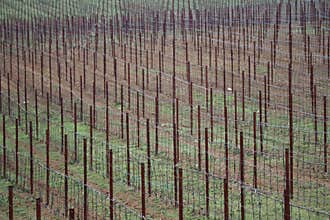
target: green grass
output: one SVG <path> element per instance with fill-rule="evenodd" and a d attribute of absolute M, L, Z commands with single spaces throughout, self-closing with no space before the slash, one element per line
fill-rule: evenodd
<path fill-rule="evenodd" d="M 14 219 L 30 219 L 30 220 L 34 219 L 35 215 L 35 199 L 34 197 L 19 189 L 15 187 L 13 189 L 13 196 L 14 194 L 13 201 L 13 209 Z M 8 217 L 8 186 L 12 185 L 14 184 L 2 178 L 0 178 L 0 219 L 7 219 Z"/>
<path fill-rule="evenodd" d="M 125 142 L 117 138 L 112 138 L 112 147 L 115 151 L 115 164 L 117 164 L 115 168 L 118 169 L 116 176 L 116 181 L 121 187 L 125 182 L 125 175 L 126 165 L 125 161 L 126 155 L 125 148 L 120 146 L 125 146 Z M 169 189 L 173 189 L 173 185 L 167 185 L 169 181 L 160 181 L 159 177 L 155 178 L 153 176 L 153 188 L 163 196 L 169 195 Z M 98 173 L 90 172 L 89 177 L 91 183 L 95 183 L 101 188 L 107 188 L 107 180 L 102 173 Z M 142 141 L 141 149 L 132 146 L 131 151 L 132 158 L 136 158 L 137 161 L 145 161 L 146 152 L 146 148 Z M 81 159 L 79 163 L 75 163 L 71 162 L 69 169 L 71 174 L 81 179 L 83 171 L 82 173 Z M 138 186 L 139 182 L 139 164 L 133 161 L 132 162 L 132 172 L 136 172 L 132 176 L 132 182 Z M 172 178 L 171 169 L 169 168 L 164 170 L 161 165 L 156 172 L 157 176 L 163 176 L 170 179 Z M 89 133 L 89 126 L 79 122 L 78 133 L 83 136 L 88 137 Z M 181 146 L 181 153 L 190 157 L 193 157 L 191 150 L 192 150 L 189 144 Z M 61 161 L 64 157 L 56 150 L 52 150 L 51 155 L 52 160 L 56 160 Z M 198 177 L 196 177 L 195 181 L 199 182 L 199 186 L 192 191 L 196 192 L 203 192 L 203 180 L 201 179 L 197 181 Z M 104 133 L 94 130 L 95 141 L 104 139 Z M 195 197 L 193 204 L 201 203 L 196 207 L 202 207 L 205 205 L 203 201 L 203 196 L 199 196 L 199 199 Z M 52 126 L 58 126 L 59 120 L 55 112 L 52 118 Z M 60 138 L 56 132 L 52 136 L 52 141 L 55 143 L 60 143 Z M 40 152 L 45 150 L 44 144 L 40 143 L 35 145 L 36 149 Z M 69 131 L 73 129 L 73 124 L 69 122 L 64 123 L 66 131 Z M 166 158 L 166 154 L 161 154 L 153 159 L 161 161 Z M 167 139 L 160 139 L 160 145 L 165 146 L 169 144 Z M 73 139 L 71 134 L 69 137 L 69 146 L 72 146 Z M 22 134 L 20 140 L 28 142 L 28 139 Z M 188 219 L 189 217 L 189 210 L 196 210 L 193 208 L 187 208 L 186 213 Z M 218 190 L 214 191 L 215 194 L 221 195 L 221 186 Z M 217 167 L 217 162 L 212 161 L 210 157 L 210 164 Z M 9 126 L 7 132 L 13 132 L 13 126 Z M 119 186 L 117 193 L 122 193 L 123 189 Z M 194 196 L 192 194 L 185 194 L 185 198 Z M 141 137 L 145 137 L 144 129 L 142 129 Z M 95 164 L 99 163 L 98 160 L 101 159 L 96 157 Z M 191 220 L 193 217 L 197 213 L 191 213 Z M 223 131 L 223 127 L 220 126 L 218 129 Z M 152 134 L 151 137 L 153 143 L 154 137 Z M 153 162 L 153 167 L 158 165 Z M 216 207 L 214 210 L 220 209 L 220 207 Z M 189 168 L 189 160 L 187 164 Z M 231 168 L 234 164 L 230 164 Z M 104 161 L 101 160 L 101 165 Z M 58 169 L 63 170 L 63 167 Z M 263 207 L 260 211 L 263 212 Z M 185 179 L 190 178 L 186 176 Z M 188 180 L 187 183 L 191 183 Z M 232 212 L 236 214 L 236 211 Z"/>

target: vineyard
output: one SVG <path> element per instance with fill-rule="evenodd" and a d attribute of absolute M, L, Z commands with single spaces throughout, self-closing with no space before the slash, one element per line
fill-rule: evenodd
<path fill-rule="evenodd" d="M 286 219 L 330 219 L 330 177 L 328 172 L 330 69 L 330 1 L 323 0 L 121 0 L 1 0 L 0 6 L 0 219 L 112 219 Z"/>

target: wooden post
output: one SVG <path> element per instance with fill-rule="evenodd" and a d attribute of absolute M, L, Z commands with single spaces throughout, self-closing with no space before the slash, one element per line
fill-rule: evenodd
<path fill-rule="evenodd" d="M 328 39 L 327 50 L 327 55 L 329 58 L 330 54 L 330 35 L 328 35 Z M 330 59 L 328 59 L 328 80 L 330 77 Z"/>
<path fill-rule="evenodd" d="M 121 83 L 120 92 L 120 109 L 121 115 L 120 119 L 121 123 L 121 139 L 124 139 L 124 115 L 123 108 L 124 110 L 123 104 L 124 106 L 123 99 L 123 86 Z"/>
<path fill-rule="evenodd" d="M 224 219 L 227 220 L 229 219 L 229 212 L 228 197 L 228 179 L 226 178 L 225 177 L 223 183 L 224 181 Z"/>
<path fill-rule="evenodd" d="M 46 168 L 47 166 L 46 175 L 46 204 L 49 205 L 50 193 L 49 194 L 50 182 L 50 170 L 49 172 L 50 167 L 49 158 L 50 160 L 49 153 L 49 131 L 47 128 L 46 133 Z"/>
<path fill-rule="evenodd" d="M 115 95 L 115 101 L 117 104 L 117 83 L 118 85 L 117 78 L 117 61 L 115 57 L 114 59 L 114 71 L 115 85 L 114 91 Z"/>
<path fill-rule="evenodd" d="M 314 85 L 313 96 L 314 94 L 314 101 L 313 106 L 314 104 L 314 138 L 315 146 L 317 145 L 318 141 L 317 120 L 317 96 L 316 85 Z"/>
<path fill-rule="evenodd" d="M 216 47 L 215 50 L 215 85 L 217 89 L 218 87 L 218 53 L 219 47 Z"/>
<path fill-rule="evenodd" d="M 201 170 L 201 161 L 202 163 L 201 158 L 201 112 L 200 105 L 198 105 L 198 168 L 200 172 Z"/>
<path fill-rule="evenodd" d="M 225 105 L 224 109 L 225 123 L 225 174 L 227 181 L 228 184 L 229 172 L 229 166 L 228 161 L 229 163 L 228 152 L 228 121 L 227 108 Z"/>
<path fill-rule="evenodd" d="M 43 82 L 44 84 L 43 73 L 43 51 L 41 51 L 41 74 L 40 72 L 41 76 L 41 89 L 42 97 L 44 94 L 44 87 Z"/>
<path fill-rule="evenodd" d="M 75 219 L 74 210 L 75 209 L 71 208 L 69 210 L 69 220 L 74 220 Z"/>
<path fill-rule="evenodd" d="M 265 75 L 264 77 L 264 114 L 265 122 L 266 124 L 268 120 L 267 119 L 267 80 Z"/>
<path fill-rule="evenodd" d="M 46 106 L 47 118 L 47 130 L 50 130 L 50 111 L 49 100 L 50 102 L 49 97 L 49 93 L 47 93 L 46 96 L 46 104 L 47 102 Z"/>
<path fill-rule="evenodd" d="M 89 155 L 89 166 L 90 170 L 93 170 L 93 113 L 92 106 L 90 106 L 90 145 L 89 152 L 90 150 Z"/>
<path fill-rule="evenodd" d="M 175 103 L 175 105 L 176 111 L 175 109 L 176 115 L 176 130 L 175 128 L 176 134 L 175 138 L 176 144 L 175 146 L 176 150 L 176 160 L 177 164 L 180 160 L 179 157 L 180 159 L 180 150 L 179 146 L 180 148 L 179 133 L 179 100 L 177 97 L 175 100 L 176 105 Z"/>
<path fill-rule="evenodd" d="M 184 219 L 183 214 L 183 210 L 184 206 L 183 201 L 183 175 L 182 168 L 179 168 L 179 220 L 183 220 Z"/>
<path fill-rule="evenodd" d="M 253 55 L 254 69 L 254 80 L 256 80 L 256 43 L 254 40 L 253 45 L 254 51 Z"/>
<path fill-rule="evenodd" d="M 137 125 L 137 136 L 138 142 L 137 146 L 139 149 L 140 145 L 140 112 L 139 105 L 140 107 L 139 102 L 139 94 L 138 90 L 136 94 L 137 96 L 136 98 L 137 102 L 136 106 L 137 110 L 137 121 L 136 119 Z"/>
<path fill-rule="evenodd" d="M 292 199 L 293 195 L 293 111 L 292 106 L 293 108 L 292 101 L 292 93 L 290 93 L 289 96 L 289 135 L 290 149 L 289 154 L 290 152 L 290 186 L 290 190 L 288 190 Z"/>
<path fill-rule="evenodd" d="M 147 121 L 147 132 L 146 130 L 147 136 L 147 164 L 148 162 L 147 166 L 147 170 L 148 186 L 148 195 L 151 196 L 151 160 L 150 143 L 150 123 L 148 118 Z"/>
<path fill-rule="evenodd" d="M 240 135 L 240 177 L 241 193 L 241 220 L 244 220 L 245 218 L 245 201 L 244 184 L 244 155 L 243 138 L 243 133 L 241 130 Z"/>
<path fill-rule="evenodd" d="M 245 73 L 246 72 L 242 71 L 242 98 L 241 96 L 242 100 L 242 121 L 245 121 Z"/>
<path fill-rule="evenodd" d="M 38 198 L 36 200 L 36 220 L 41 220 L 41 200 L 42 199 Z"/>
<path fill-rule="evenodd" d="M 65 217 L 69 216 L 68 215 L 68 156 L 67 139 L 67 134 L 65 134 L 64 139 L 64 168 L 65 172 L 64 187 L 65 194 L 64 195 L 64 205 Z"/>
<path fill-rule="evenodd" d="M 110 203 L 110 220 L 113 220 L 114 218 L 114 206 L 113 189 L 113 156 L 112 149 L 109 149 L 109 187 Z"/>
<path fill-rule="evenodd" d="M 214 89 L 210 88 L 210 111 L 211 123 L 210 121 L 211 125 L 211 142 L 213 142 L 214 138 L 214 130 L 213 115 L 213 90 Z"/>
<path fill-rule="evenodd" d="M 38 99 L 37 90 L 35 90 L 35 126 L 36 136 L 38 140 L 39 134 L 39 124 L 38 109 Z"/>
<path fill-rule="evenodd" d="M 285 149 L 285 177 L 286 185 L 284 191 L 284 219 L 286 220 L 290 220 L 290 173 L 290 166 L 289 153 L 288 149 Z"/>
<path fill-rule="evenodd" d="M 253 112 L 253 137 L 254 143 L 253 150 L 254 148 L 253 153 L 254 160 L 253 164 L 254 162 L 253 171 L 253 176 L 254 188 L 257 188 L 257 157 L 257 139 L 256 122 L 256 112 Z"/>
<path fill-rule="evenodd" d="M 48 61 L 49 65 L 48 64 L 49 68 L 49 90 L 50 100 L 52 100 L 52 69 L 51 60 L 52 62 L 51 56 L 52 52 L 51 49 L 52 51 L 51 43 L 52 41 L 51 34 L 49 34 L 49 52 L 48 59 L 49 57 Z M 24 61 L 26 67 L 26 62 L 25 53 L 24 51 Z"/>
<path fill-rule="evenodd" d="M 24 98 L 25 110 L 24 108 L 25 112 L 24 110 L 25 114 L 25 129 L 27 135 L 28 133 L 28 120 L 27 116 L 28 110 L 27 92 L 27 81 L 26 68 L 25 66 L 24 77 Z"/>
<path fill-rule="evenodd" d="M 18 131 L 19 121 L 16 117 L 15 124 L 15 138 L 16 136 L 15 141 L 15 165 L 16 180 L 15 182 L 17 186 L 18 184 L 19 168 L 19 155 L 18 142 L 18 138 L 19 134 Z"/>
<path fill-rule="evenodd" d="M 208 105 L 209 99 L 209 87 L 208 83 L 209 85 L 208 78 L 208 68 L 206 65 L 205 70 L 205 102 L 207 110 L 208 113 L 209 111 L 209 103 Z"/>
<path fill-rule="evenodd" d="M 58 68 L 57 66 L 58 72 L 58 95 L 59 101 L 62 97 L 62 94 L 61 87 L 62 89 L 61 84 L 61 72 L 60 67 L 61 67 L 59 62 L 59 60 L 57 64 Z"/>
<path fill-rule="evenodd" d="M 208 159 L 209 161 L 208 154 L 208 128 L 205 128 L 205 183 L 206 201 L 206 215 L 208 219 L 209 217 L 209 164 Z"/>
<path fill-rule="evenodd" d="M 146 70 L 142 69 L 142 115 L 144 119 L 145 116 L 145 71 Z"/>
<path fill-rule="evenodd" d="M 324 109 L 324 126 L 323 124 L 324 130 L 324 172 L 327 173 L 327 111 L 326 102 L 327 104 L 326 96 L 323 97 L 324 107 L 323 105 Z"/>
<path fill-rule="evenodd" d="M 237 93 L 235 89 L 234 94 L 234 122 L 235 138 L 235 145 L 238 146 L 238 118 L 237 114 L 238 116 L 237 109 Z"/>
<path fill-rule="evenodd" d="M 173 120 L 173 166 L 174 184 L 174 194 L 175 202 L 175 206 L 176 208 L 178 204 L 177 191 L 177 158 L 177 131 L 176 133 L 177 128 L 176 124 Z"/>
<path fill-rule="evenodd" d="M 159 144 L 158 140 L 159 141 L 158 127 L 159 125 L 159 97 L 158 95 L 155 99 L 156 104 L 155 115 L 155 154 L 158 155 Z"/>
<path fill-rule="evenodd" d="M 105 115 L 106 119 L 105 124 L 106 129 L 105 133 L 106 131 L 106 148 L 107 162 L 106 160 L 107 168 L 107 176 L 109 173 L 109 157 L 108 159 L 109 153 L 109 103 L 108 86 L 108 80 L 105 85 L 106 87 L 105 95 L 106 97 L 106 104 L 105 102 L 106 110 L 106 117 Z"/>
<path fill-rule="evenodd" d="M 130 111 L 131 108 L 131 84 L 130 73 L 131 75 L 130 70 L 130 63 L 128 63 L 127 66 L 128 78 L 127 76 L 128 85 L 127 89 L 128 99 L 128 107 Z"/>
<path fill-rule="evenodd" d="M 189 87 L 190 107 L 190 125 L 191 135 L 193 135 L 193 84 L 194 83 L 190 82 Z"/>
<path fill-rule="evenodd" d="M 146 216 L 146 209 L 145 192 L 145 172 L 144 163 L 141 163 L 141 219 L 144 219 Z"/>
<path fill-rule="evenodd" d="M 1 114 L 3 110 L 2 105 L 2 79 L 1 75 L 2 75 L 0 72 L 0 112 Z M 4 61 L 5 63 L 5 58 Z"/>
<path fill-rule="evenodd" d="M 77 144 L 77 105 L 75 101 L 74 104 L 74 161 L 77 161 L 78 159 Z"/>
<path fill-rule="evenodd" d="M 92 116 L 92 127 L 95 128 L 96 126 L 96 81 L 94 81 L 93 84 L 93 102 L 92 109 L 93 107 Z"/>
<path fill-rule="evenodd" d="M 129 115 L 130 114 L 126 113 L 126 138 L 127 152 L 127 156 L 126 154 L 127 158 L 127 185 L 130 186 L 130 149 L 129 132 Z"/>
<path fill-rule="evenodd" d="M 29 128 L 30 144 L 30 193 L 33 194 L 34 190 L 33 181 L 34 173 L 33 164 L 34 166 L 33 155 L 33 144 L 32 127 L 32 123 L 30 120 L 29 124 Z"/>
<path fill-rule="evenodd" d="M 64 139 L 64 120 L 63 105 L 63 99 L 64 98 L 60 97 L 60 105 L 61 111 L 60 109 L 61 113 L 60 112 L 61 116 L 60 115 L 61 119 L 60 119 L 61 121 L 61 152 L 63 155 Z"/>
<path fill-rule="evenodd" d="M 83 84 L 82 77 L 80 74 L 80 120 L 83 121 Z"/>
<path fill-rule="evenodd" d="M 248 56 L 248 95 L 250 99 L 251 96 L 251 65 L 250 56 Z"/>
<path fill-rule="evenodd" d="M 289 220 L 291 219 L 290 214 L 290 198 L 289 198 L 290 196 L 288 191 L 286 190 L 288 189 L 284 189 L 284 220 Z"/>
<path fill-rule="evenodd" d="M 7 96 L 8 102 L 7 100 L 8 104 L 7 102 L 8 106 L 8 114 L 10 117 L 11 113 L 11 107 L 10 96 L 11 98 L 10 89 L 10 84 L 9 73 L 7 73 L 7 91 L 8 89 L 7 93 L 8 97 Z"/>
<path fill-rule="evenodd" d="M 11 220 L 14 220 L 13 209 L 13 186 L 11 185 L 9 186 L 8 187 L 8 216 L 9 218 L 7 219 Z"/>
<path fill-rule="evenodd" d="M 6 119 L 4 113 L 3 116 L 3 121 L 2 119 L 3 125 L 3 177 L 6 178 L 6 175 L 7 171 L 6 173 L 7 160 L 6 147 L 7 149 L 6 142 Z"/>
<path fill-rule="evenodd" d="M 83 157 L 84 162 L 83 166 L 84 170 L 84 212 L 83 219 L 86 220 L 88 219 L 88 202 L 87 185 L 87 140 L 88 139 L 84 138 L 83 142 L 83 147 L 84 159 Z"/>
<path fill-rule="evenodd" d="M 262 116 L 262 97 L 260 89 L 259 91 L 259 126 L 260 138 L 259 136 L 260 140 L 260 150 L 262 154 L 263 151 L 263 131 Z"/>
<path fill-rule="evenodd" d="M 20 87 L 19 82 L 21 81 L 17 80 L 17 107 L 18 121 L 20 125 L 21 119 L 21 113 L 20 104 L 21 106 L 20 99 Z M 1 101 L 1 95 L 0 96 L 0 103 Z M 1 106 L 0 108 L 0 113 L 1 111 Z M 1 94 L 1 89 L 0 88 L 0 92 Z M 1 82 L 0 85 L 1 87 Z"/>

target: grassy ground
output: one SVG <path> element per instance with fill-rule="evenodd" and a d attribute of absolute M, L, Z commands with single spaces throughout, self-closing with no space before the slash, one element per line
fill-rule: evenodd
<path fill-rule="evenodd" d="M 28 193 L 19 189 L 19 188 L 14 187 L 13 190 L 13 196 L 14 194 L 13 201 L 13 209 L 14 219 L 22 219 L 30 220 L 35 219 L 35 205 L 36 203 L 35 198 Z M 13 183 L 9 182 L 6 180 L 2 178 L 0 178 L 0 219 L 7 219 L 8 217 L 8 186 L 13 185 Z"/>

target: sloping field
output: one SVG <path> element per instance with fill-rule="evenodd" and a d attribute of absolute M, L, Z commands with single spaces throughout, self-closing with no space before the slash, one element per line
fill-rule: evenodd
<path fill-rule="evenodd" d="M 330 219 L 330 185 L 328 169 L 329 143 L 330 45 L 330 4 L 327 0 L 307 1 L 212 1 L 190 0 L 174 1 L 126 0 L 122 1 L 108 0 L 49 0 L 2 0 L 0 4 L 0 109 L 1 116 L 0 151 L 0 219 L 257 219 Z M 8 193 L 8 186 L 13 186 L 13 204 Z M 13 206 L 13 218 L 9 213 Z"/>

